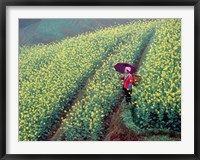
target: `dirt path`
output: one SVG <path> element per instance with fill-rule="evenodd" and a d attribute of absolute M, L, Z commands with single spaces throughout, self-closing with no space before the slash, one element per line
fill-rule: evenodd
<path fill-rule="evenodd" d="M 145 140 L 145 136 L 141 136 L 135 133 L 126 127 L 124 123 L 123 123 L 121 119 L 121 115 L 123 111 L 125 108 L 121 107 L 124 106 L 122 102 L 126 99 L 123 97 L 122 96 L 116 106 L 104 120 L 104 122 L 102 126 L 104 134 L 106 134 L 105 141 L 140 141 Z M 148 42 L 144 48 L 142 50 L 140 56 L 136 62 L 135 63 L 137 70 L 137 72 L 142 64 L 142 63 L 145 58 L 147 53 L 148 53 L 151 36 Z"/>
<path fill-rule="evenodd" d="M 120 117 L 121 113 L 123 112 L 123 108 L 119 105 L 117 110 L 114 114 L 112 118 L 111 122 L 109 126 L 109 132 L 105 139 L 105 141 L 140 141 L 144 140 L 144 137 L 137 134 L 132 131 L 126 127 Z"/>
<path fill-rule="evenodd" d="M 65 119 L 67 114 L 71 107 L 72 106 L 78 101 L 81 99 L 85 90 L 85 89 L 90 82 L 93 78 L 94 74 L 95 71 L 94 70 L 91 74 L 91 76 L 82 84 L 80 86 L 82 89 L 73 97 L 77 97 L 73 99 L 72 99 L 65 108 L 65 110 L 66 112 L 63 111 L 60 116 L 60 118 L 58 122 L 52 126 L 52 129 L 45 138 L 42 139 L 42 141 L 55 141 L 58 137 L 60 134 L 60 129 L 63 125 L 62 124 L 62 119 Z"/>
<path fill-rule="evenodd" d="M 81 98 L 82 100 L 82 98 L 87 87 L 90 82 L 90 80 L 91 82 L 94 76 L 94 74 L 92 74 L 87 81 L 84 87 L 77 93 L 75 97 L 76 97 L 71 104 L 71 106 L 75 105 L 75 103 L 79 101 Z M 53 133 L 54 133 L 52 137 L 48 139 L 51 141 L 55 141 L 59 139 L 58 138 L 60 137 L 61 134 L 62 136 L 61 129 L 63 126 L 63 125 L 61 122 L 60 124 L 57 128 Z M 67 114 L 68 112 L 69 114 L 68 110 L 67 113 L 63 113 L 65 114 L 61 117 L 64 119 L 66 118 Z"/>

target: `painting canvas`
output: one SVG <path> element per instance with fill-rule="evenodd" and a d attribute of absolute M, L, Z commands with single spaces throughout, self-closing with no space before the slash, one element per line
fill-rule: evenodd
<path fill-rule="evenodd" d="M 71 19 L 19 19 L 19 128 L 19 141 L 181 141 L 181 19 L 90 19 Z"/>

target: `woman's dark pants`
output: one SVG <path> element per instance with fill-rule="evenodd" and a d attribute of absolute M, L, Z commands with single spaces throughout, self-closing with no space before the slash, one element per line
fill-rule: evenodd
<path fill-rule="evenodd" d="M 132 90 L 129 90 L 129 91 L 125 88 L 123 86 L 123 89 L 125 97 L 127 103 L 131 103 L 131 96 Z"/>

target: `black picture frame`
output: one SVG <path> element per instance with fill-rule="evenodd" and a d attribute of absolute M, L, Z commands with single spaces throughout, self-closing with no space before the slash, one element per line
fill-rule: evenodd
<path fill-rule="evenodd" d="M 1 93 L 0 100 L 0 156 L 2 160 L 6 160 L 33 159 L 66 159 L 70 160 L 81 159 L 92 159 L 101 160 L 99 159 L 108 160 L 114 159 L 119 160 L 147 160 L 145 159 L 152 160 L 160 159 L 163 160 L 200 160 L 200 147 L 199 149 L 200 141 L 200 116 L 199 103 L 200 105 L 199 93 L 200 89 L 198 83 L 200 79 L 199 76 L 200 66 L 198 62 L 200 61 L 199 55 L 200 53 L 200 30 L 200 0 L 122 0 L 124 1 L 116 0 L 108 0 L 104 1 L 100 0 L 0 0 L 0 28 L 1 26 L 0 35 L 0 76 L 1 74 L 0 83 L 1 84 L 0 93 Z M 195 55 L 194 64 L 195 70 L 194 77 L 195 91 L 194 89 L 195 111 L 194 120 L 195 124 L 194 147 L 194 154 L 167 154 L 163 155 L 157 154 L 139 155 L 135 154 L 123 155 L 122 154 L 118 155 L 109 154 L 99 155 L 92 155 L 87 154 L 83 155 L 76 155 L 68 154 L 56 155 L 48 154 L 50 155 L 29 154 L 23 155 L 15 154 L 17 155 L 6 154 L 6 7 L 9 6 L 64 6 L 62 5 L 71 6 L 194 6 L 195 28 L 195 37 L 194 41 L 195 43 Z"/>

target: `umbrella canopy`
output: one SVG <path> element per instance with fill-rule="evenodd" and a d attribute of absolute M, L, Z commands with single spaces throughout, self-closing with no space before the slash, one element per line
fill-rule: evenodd
<path fill-rule="evenodd" d="M 117 63 L 114 67 L 116 71 L 121 72 L 119 73 L 124 73 L 125 67 L 130 67 L 131 69 L 130 73 L 132 74 L 136 72 L 136 67 L 135 67 L 132 65 L 128 63 Z"/>

